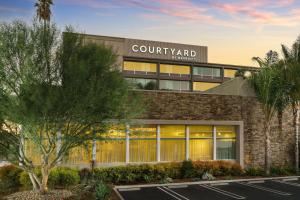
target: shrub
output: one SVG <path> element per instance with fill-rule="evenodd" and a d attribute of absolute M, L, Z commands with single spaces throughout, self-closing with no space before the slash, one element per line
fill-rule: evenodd
<path fill-rule="evenodd" d="M 19 180 L 22 170 L 12 165 L 8 165 L 0 168 L 0 192 L 5 192 L 9 190 L 16 190 L 21 185 Z"/>
<path fill-rule="evenodd" d="M 274 167 L 271 167 L 270 171 L 271 175 L 291 175 L 296 173 L 294 168 L 290 167 L 278 167 L 272 166 Z"/>
<path fill-rule="evenodd" d="M 262 168 L 256 167 L 250 167 L 245 170 L 246 174 L 246 175 L 251 176 L 264 176 L 265 174 L 264 170 Z"/>
<path fill-rule="evenodd" d="M 57 167 L 57 168 L 52 169 L 49 175 L 48 184 L 49 187 L 51 188 L 60 187 L 64 187 L 74 185 L 80 182 L 80 177 L 78 171 L 75 169 L 65 168 L 61 167 Z M 30 179 L 28 173 L 24 171 L 24 172 L 21 173 L 20 180 L 21 184 L 26 188 L 32 188 L 32 184 Z M 41 176 L 41 171 L 38 167 L 35 171 L 35 172 L 40 179 Z"/>
<path fill-rule="evenodd" d="M 62 187 L 71 186 L 76 184 L 80 182 L 80 177 L 78 171 L 75 169 L 61 167 L 57 167 L 57 168 L 52 169 L 50 173 L 48 183 L 49 181 L 49 186 L 53 188 L 56 187 Z"/>
<path fill-rule="evenodd" d="M 95 189 L 95 195 L 97 200 L 103 200 L 107 199 L 110 193 L 110 189 L 105 183 L 101 182 L 100 182 L 96 184 Z"/>
<path fill-rule="evenodd" d="M 195 176 L 193 175 L 195 175 L 193 162 L 191 160 L 187 160 L 183 162 L 181 168 L 181 174 L 183 178 L 190 178 Z"/>

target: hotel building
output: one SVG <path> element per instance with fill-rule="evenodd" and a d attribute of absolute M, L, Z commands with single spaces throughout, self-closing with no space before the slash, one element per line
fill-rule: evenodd
<path fill-rule="evenodd" d="M 181 161 L 189 159 L 194 160 L 230 160 L 238 162 L 242 167 L 264 165 L 264 145 L 263 116 L 260 105 L 247 81 L 240 77 L 235 78 L 236 72 L 240 69 L 252 71 L 257 69 L 249 67 L 210 63 L 208 61 L 208 47 L 163 42 L 90 35 L 84 35 L 84 41 L 104 45 L 112 48 L 118 56 L 118 63 L 125 78 L 132 82 L 134 89 L 147 100 L 147 110 L 137 119 L 132 120 L 129 124 L 122 126 L 117 125 L 109 131 L 109 138 L 105 141 L 97 141 L 93 143 L 89 151 L 79 148 L 72 150 L 64 165 L 89 166 L 91 160 L 95 160 L 96 166 L 105 166 L 144 163 L 152 163 Z M 285 135 L 280 135 L 277 130 L 278 124 L 275 118 L 272 128 L 272 165 L 291 165 L 293 161 L 292 153 L 294 144 L 292 126 L 289 119 L 291 117 L 288 111 L 283 118 L 283 127 Z"/>

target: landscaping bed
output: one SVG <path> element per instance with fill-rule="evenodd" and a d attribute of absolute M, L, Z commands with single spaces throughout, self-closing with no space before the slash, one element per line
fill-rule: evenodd
<path fill-rule="evenodd" d="M 152 184 L 190 182 L 205 180 L 219 180 L 242 179 L 257 177 L 266 177 L 262 168 L 248 168 L 244 171 L 237 163 L 226 161 L 183 161 L 185 162 L 168 163 L 164 163 L 152 165 L 148 164 L 120 166 L 116 167 L 96 168 L 94 170 L 86 169 L 81 170 L 62 167 L 57 167 L 51 170 L 48 183 L 49 189 L 49 193 L 44 196 L 31 191 L 31 183 L 28 174 L 18 168 L 11 165 L 0 167 L 0 199 L 3 195 L 7 199 L 37 199 L 82 200 L 86 199 L 93 200 L 117 200 L 118 198 L 113 189 L 114 185 L 118 185 Z M 278 176 L 297 175 L 291 167 L 271 167 L 271 176 Z M 38 166 L 35 172 L 37 176 L 41 176 Z"/>

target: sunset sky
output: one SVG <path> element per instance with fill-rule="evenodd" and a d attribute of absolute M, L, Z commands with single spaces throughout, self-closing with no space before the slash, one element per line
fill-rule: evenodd
<path fill-rule="evenodd" d="M 163 41 L 208 46 L 209 63 L 218 63 L 244 65 L 255 65 L 250 59 L 255 56 L 263 57 L 269 49 L 280 51 L 280 44 L 291 45 L 300 33 L 300 0 L 294 0 L 207 0 L 54 0 L 53 13 L 52 20 L 62 28 L 67 25 L 73 25 L 78 31 L 91 34 L 133 38 L 139 39 Z M 10 21 L 14 19 L 23 19 L 30 22 L 35 14 L 34 4 L 36 0 L 0 0 L 0 21 Z"/>

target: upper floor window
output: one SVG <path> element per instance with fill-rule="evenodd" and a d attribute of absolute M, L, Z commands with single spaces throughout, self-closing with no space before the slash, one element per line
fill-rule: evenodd
<path fill-rule="evenodd" d="M 193 67 L 193 75 L 198 75 L 202 77 L 212 77 L 210 78 L 216 77 L 220 77 L 221 75 L 221 69 L 219 68 L 203 67 Z"/>
<path fill-rule="evenodd" d="M 238 70 L 230 69 L 224 69 L 224 77 L 229 78 L 234 78 L 237 71 Z"/>
<path fill-rule="evenodd" d="M 184 76 L 188 75 L 189 77 L 190 73 L 190 68 L 189 66 L 177 65 L 161 64 L 160 67 L 160 74 L 171 76 L 174 75 Z"/>
<path fill-rule="evenodd" d="M 152 63 L 138 62 L 124 61 L 124 65 L 123 70 L 126 71 L 130 71 L 134 73 L 135 74 L 156 74 L 157 70 L 157 65 L 156 63 Z"/>
<path fill-rule="evenodd" d="M 151 79 L 135 78 L 125 78 L 132 83 L 134 88 L 138 89 L 151 90 L 156 90 L 157 88 L 157 81 L 155 79 Z"/>
<path fill-rule="evenodd" d="M 178 81 L 164 80 L 160 80 L 159 85 L 159 89 L 164 90 L 172 90 L 185 91 L 189 91 L 190 89 L 190 82 L 188 81 Z"/>
<path fill-rule="evenodd" d="M 202 82 L 193 82 L 193 91 L 205 91 L 215 87 L 219 85 L 220 85 L 220 83 L 216 83 Z"/>

